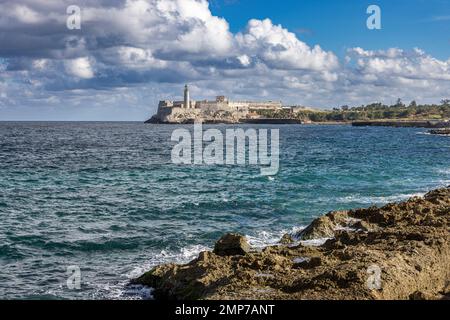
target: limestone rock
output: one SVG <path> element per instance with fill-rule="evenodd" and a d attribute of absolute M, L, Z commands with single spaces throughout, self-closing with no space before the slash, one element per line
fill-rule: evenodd
<path fill-rule="evenodd" d="M 434 130 L 430 130 L 429 133 L 435 135 L 450 135 L 450 128 L 445 128 L 447 129 L 440 129 Z"/>
<path fill-rule="evenodd" d="M 227 234 L 216 243 L 214 253 L 202 252 L 197 259 L 185 265 L 171 264 L 157 267 L 132 282 L 153 287 L 155 299 L 206 299 L 299 300 L 365 300 L 370 299 L 393 300 L 418 299 L 450 299 L 450 232 L 450 187 L 429 192 L 424 198 L 413 198 L 407 201 L 389 204 L 381 208 L 375 207 L 330 213 L 316 220 L 303 233 L 303 237 L 334 237 L 322 245 L 312 247 L 304 244 L 271 246 L 259 251 L 251 251 L 245 237 L 237 234 Z"/>
<path fill-rule="evenodd" d="M 334 236 L 334 231 L 336 227 L 335 223 L 327 216 L 323 216 L 315 220 L 306 228 L 297 234 L 297 237 L 303 240 L 308 240 L 322 238 L 330 238 Z"/>
<path fill-rule="evenodd" d="M 298 233 L 295 236 L 303 240 L 309 240 L 323 238 L 330 238 L 334 237 L 336 230 L 343 227 L 350 227 L 349 216 L 347 211 L 334 211 L 336 212 L 331 212 L 324 216 L 320 217 L 315 220 L 306 228 Z"/>
<path fill-rule="evenodd" d="M 237 234 L 229 233 L 224 235 L 220 240 L 216 242 L 213 252 L 217 255 L 222 256 L 231 256 L 246 255 L 250 251 L 250 247 L 247 240 L 244 236 Z"/>
<path fill-rule="evenodd" d="M 293 238 L 289 234 L 285 234 L 285 236 L 284 234 L 280 241 L 281 244 L 285 244 L 285 245 L 294 243 L 295 242 Z"/>
<path fill-rule="evenodd" d="M 412 300 L 416 301 L 427 300 L 437 300 L 438 297 L 434 295 L 427 292 L 417 291 L 410 295 L 409 299 Z"/>

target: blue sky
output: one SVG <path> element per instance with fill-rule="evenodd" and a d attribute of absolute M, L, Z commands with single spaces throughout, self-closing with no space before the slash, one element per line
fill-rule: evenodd
<path fill-rule="evenodd" d="M 297 34 L 300 39 L 313 44 L 318 43 L 322 48 L 333 51 L 342 56 L 347 48 L 359 46 L 369 50 L 385 49 L 393 47 L 408 49 L 419 47 L 436 57 L 442 59 L 448 59 L 450 52 L 450 0 L 387 0 L 381 1 L 337 0 L 266 0 L 262 1 L 254 0 L 213 0 L 211 4 L 211 11 L 216 15 L 225 17 L 230 24 L 230 28 L 233 32 L 237 32 L 244 28 L 249 20 L 253 18 L 263 19 L 268 17 L 276 24 L 281 24 L 291 31 Z M 366 28 L 366 8 L 373 3 L 381 7 L 382 13 L 382 30 L 374 32 Z"/>
<path fill-rule="evenodd" d="M 185 82 L 190 84 L 192 99 L 213 99 L 217 95 L 226 95 L 233 99 L 281 100 L 287 105 L 302 105 L 327 109 L 346 104 L 353 106 L 374 102 L 393 103 L 399 98 L 407 102 L 413 99 L 420 103 L 436 103 L 450 96 L 450 0 L 403 0 L 387 1 L 343 0 L 290 0 L 286 1 L 228 0 L 77 0 L 48 1 L 44 0 L 1 0 L 0 8 L 0 120 L 144 120 L 154 113 L 159 100 L 181 98 Z M 382 30 L 368 30 L 366 8 L 373 3 L 381 8 Z M 81 29 L 69 30 L 66 25 L 68 17 L 66 10 L 69 5 L 77 5 L 81 11 Z"/>

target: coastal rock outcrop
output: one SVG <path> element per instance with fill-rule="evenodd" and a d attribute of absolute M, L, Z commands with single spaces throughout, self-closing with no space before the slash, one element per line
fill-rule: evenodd
<path fill-rule="evenodd" d="M 197 259 L 185 265 L 170 264 L 157 267 L 132 282 L 153 287 L 156 299 L 302 299 L 314 300 L 333 299 L 354 300 L 371 299 L 449 299 L 450 260 L 450 186 L 430 192 L 421 198 L 417 197 L 400 203 L 394 203 L 381 207 L 332 212 L 316 220 L 302 232 L 284 237 L 283 243 L 267 247 L 262 250 L 250 250 L 244 237 L 234 234 L 225 235 L 216 245 L 214 252 L 202 252 Z M 329 238 L 322 245 L 312 245 L 315 238 Z"/>
<path fill-rule="evenodd" d="M 446 128 L 448 129 L 440 129 L 434 130 L 430 130 L 429 133 L 435 135 L 450 135 L 450 128 Z"/>
<path fill-rule="evenodd" d="M 218 241 L 216 243 L 213 251 L 216 255 L 223 256 L 246 255 L 250 251 L 250 247 L 245 237 L 241 235 L 237 234 L 229 233 L 224 236 Z"/>
<path fill-rule="evenodd" d="M 349 222 L 347 212 L 343 211 L 339 211 L 335 212 L 332 212 L 322 217 L 320 217 L 315 220 L 306 228 L 295 235 L 295 237 L 300 238 L 304 240 L 308 240 L 322 238 L 326 238 L 333 237 L 336 229 L 340 227 L 348 226 Z"/>

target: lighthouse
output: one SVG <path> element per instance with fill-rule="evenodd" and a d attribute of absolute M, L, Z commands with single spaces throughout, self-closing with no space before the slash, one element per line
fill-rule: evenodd
<path fill-rule="evenodd" d="M 190 107 L 190 97 L 188 85 L 186 83 L 184 91 L 184 108 L 189 109 Z"/>

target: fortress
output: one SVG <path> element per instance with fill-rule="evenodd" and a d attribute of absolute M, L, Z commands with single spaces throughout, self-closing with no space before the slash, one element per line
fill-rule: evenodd
<path fill-rule="evenodd" d="M 255 117 L 255 111 L 260 110 L 282 110 L 282 105 L 281 101 L 276 102 L 272 101 L 259 102 L 253 101 L 232 101 L 224 96 L 217 96 L 215 101 L 210 101 L 206 100 L 200 101 L 191 100 L 188 84 L 184 89 L 184 101 L 174 101 L 168 100 L 160 101 L 158 107 L 158 113 L 148 122 L 159 123 L 191 123 L 196 121 L 207 122 L 215 122 L 236 123 L 243 119 L 247 119 Z"/>

